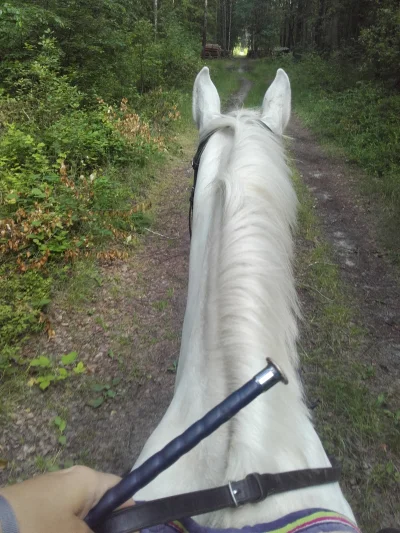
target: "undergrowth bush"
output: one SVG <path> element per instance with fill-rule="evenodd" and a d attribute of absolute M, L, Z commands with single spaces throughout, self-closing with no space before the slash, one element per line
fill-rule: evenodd
<path fill-rule="evenodd" d="M 191 90 L 195 76 L 202 66 L 200 58 L 200 48 L 198 40 L 183 27 L 183 24 L 171 15 L 164 21 L 163 32 L 163 38 L 160 57 L 162 62 L 163 81 L 169 87 Z"/>
<path fill-rule="evenodd" d="M 41 272 L 33 271 L 27 272 L 23 275 L 16 273 L 12 266 L 2 264 L 0 268 L 0 375 L 11 368 L 11 361 L 19 361 L 19 349 L 16 343 L 29 332 L 39 331 L 46 325 L 42 310 L 50 301 L 50 295 L 52 280 L 51 276 L 44 277 Z"/>
<path fill-rule="evenodd" d="M 88 106 L 88 98 L 71 84 L 72 77 L 60 73 L 60 51 L 54 38 L 47 33 L 36 48 L 30 47 L 31 58 L 23 62 L 15 61 L 11 76 L 3 80 L 4 89 L 0 93 L 0 352 L 0 372 L 9 366 L 13 359 L 18 360 L 17 341 L 28 333 L 45 327 L 41 309 L 49 302 L 53 264 L 91 255 L 111 260 L 127 256 L 124 247 L 136 241 L 134 235 L 148 224 L 148 203 L 142 202 L 139 188 L 141 169 L 149 163 L 158 160 L 168 148 L 167 130 L 179 117 L 177 93 L 157 88 L 143 96 L 135 93 L 132 104 L 124 97 L 118 107 L 95 97 Z"/>

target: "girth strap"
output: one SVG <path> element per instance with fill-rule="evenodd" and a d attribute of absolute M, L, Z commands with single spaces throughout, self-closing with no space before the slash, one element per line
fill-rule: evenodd
<path fill-rule="evenodd" d="M 339 481 L 340 475 L 340 466 L 332 459 L 333 466 L 328 468 L 307 469 L 292 471 L 276 474 L 250 474 L 243 480 L 231 483 L 220 487 L 188 493 L 137 504 L 135 506 L 114 512 L 104 523 L 94 528 L 95 533 L 130 533 L 145 528 L 169 522 L 176 519 L 181 519 L 219 510 L 229 507 L 236 507 L 248 503 L 256 503 L 263 500 L 269 496 L 280 493 Z"/>

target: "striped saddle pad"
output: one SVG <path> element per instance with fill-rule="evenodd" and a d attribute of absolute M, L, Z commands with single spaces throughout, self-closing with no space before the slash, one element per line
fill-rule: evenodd
<path fill-rule="evenodd" d="M 344 516 L 332 511 L 321 509 L 308 509 L 301 511 L 291 513 L 277 520 L 270 522 L 253 526 L 247 526 L 242 528 L 218 529 L 203 527 L 190 518 L 179 521 L 174 521 L 164 525 L 157 526 L 142 530 L 142 533 L 330 533 L 334 532 L 361 533 L 357 526 Z"/>

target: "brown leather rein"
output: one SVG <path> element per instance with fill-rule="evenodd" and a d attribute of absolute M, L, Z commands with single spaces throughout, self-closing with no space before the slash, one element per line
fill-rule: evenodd
<path fill-rule="evenodd" d="M 210 489 L 187 493 L 137 504 L 132 507 L 116 511 L 100 525 L 94 529 L 95 533 L 132 533 L 138 530 L 180 519 L 220 510 L 229 507 L 233 508 L 249 503 L 261 502 L 269 496 L 280 493 L 324 484 L 337 482 L 340 477 L 340 467 L 336 461 L 331 458 L 332 467 L 298 470 L 275 474 L 249 474 L 245 479 L 222 486 Z"/>

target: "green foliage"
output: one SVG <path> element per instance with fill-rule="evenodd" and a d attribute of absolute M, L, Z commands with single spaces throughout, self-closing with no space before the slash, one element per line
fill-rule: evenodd
<path fill-rule="evenodd" d="M 58 437 L 58 441 L 63 447 L 66 443 L 66 435 L 64 435 L 64 432 L 66 428 L 67 424 L 66 420 L 65 420 L 59 416 L 57 416 L 53 419 L 53 423 L 56 428 L 57 428 Z"/>
<path fill-rule="evenodd" d="M 174 124 L 180 117 L 180 111 L 177 110 L 182 100 L 182 96 L 180 92 L 173 90 L 165 90 L 160 87 L 142 95 L 140 98 L 136 98 L 132 104 L 135 109 L 146 122 L 151 123 L 152 127 L 159 131 L 163 131 Z"/>
<path fill-rule="evenodd" d="M 70 80 L 67 75 L 61 75 L 60 70 L 61 52 L 54 38 L 47 30 L 36 46 L 29 46 L 31 58 L 24 61 L 14 61 L 10 66 L 9 73 L 4 79 L 3 84 L 9 95 L 15 98 L 9 103 L 14 105 L 14 120 L 25 122 L 36 131 L 46 128 L 64 114 L 80 107 L 82 95 L 75 86 L 71 85 Z"/>
<path fill-rule="evenodd" d="M 160 48 L 160 56 L 162 63 L 162 74 L 164 82 L 170 87 L 176 87 L 182 90 L 191 90 L 195 76 L 201 67 L 199 42 L 184 28 L 184 25 L 173 16 L 169 16 L 164 23 L 162 36 L 163 36 L 162 44 Z"/>
<path fill-rule="evenodd" d="M 362 28 L 359 39 L 360 44 L 363 46 L 364 52 L 362 67 L 364 70 L 371 71 L 375 77 L 393 79 L 398 85 L 400 82 L 399 72 L 400 56 L 400 4 L 395 0 L 385 0 L 379 3 L 373 23 L 370 26 Z"/>
<path fill-rule="evenodd" d="M 111 384 L 96 384 L 92 385 L 91 389 L 96 393 L 101 393 L 101 395 L 94 398 L 88 401 L 88 405 L 96 409 L 102 405 L 105 401 L 114 399 L 118 393 L 111 387 L 117 386 L 120 382 L 120 378 L 114 378 Z"/>
<path fill-rule="evenodd" d="M 74 351 L 62 356 L 60 361 L 57 365 L 47 357 L 42 355 L 30 361 L 29 368 L 34 370 L 34 377 L 30 378 L 28 384 L 31 386 L 35 384 L 38 385 L 41 390 L 46 390 L 52 383 L 56 383 L 64 380 L 74 375 L 82 374 L 87 370 L 82 362 L 76 362 L 77 356 L 77 352 Z"/>
<path fill-rule="evenodd" d="M 83 108 L 80 95 L 59 72 L 59 58 L 54 39 L 45 37 L 39 44 L 40 52 L 36 59 L 24 64 L 14 99 L 4 96 L 0 106 L 4 103 L 3 116 L 9 115 L 15 122 L 8 124 L 5 119 L 3 133 L 0 137 L 0 212 L 5 218 L 0 223 L 0 252 L 17 254 L 19 267 L 23 271 L 29 268 L 43 268 L 49 258 L 60 256 L 71 257 L 92 246 L 94 238 L 99 236 L 113 238 L 117 231 L 134 232 L 137 210 L 133 212 L 127 191 L 118 180 L 113 182 L 102 167 L 132 163 L 144 166 L 154 154 L 164 149 L 164 142 L 159 133 L 154 138 L 149 126 L 123 102 L 119 108 L 107 106 L 102 100 L 89 110 Z M 171 101 L 167 97 L 158 112 L 159 130 L 177 118 L 176 105 L 169 109 Z M 111 214 L 117 208 L 127 211 L 125 216 Z M 35 84 L 31 81 L 39 71 Z M 18 109 L 24 110 L 25 114 L 18 114 Z"/>
<path fill-rule="evenodd" d="M 52 281 L 52 277 L 45 277 L 39 273 L 34 271 L 27 272 L 23 275 L 15 273 L 12 267 L 8 265 L 0 265 L 0 374 L 12 372 L 12 361 L 19 361 L 19 352 L 15 344 L 29 332 L 38 332 L 45 326 L 41 319 L 41 312 L 50 300 L 50 293 Z"/>
<path fill-rule="evenodd" d="M 5 129 L 3 134 L 0 138 L 0 194 L 5 195 L 17 192 L 28 192 L 37 179 L 37 174 L 42 174 L 51 169 L 49 161 L 44 149 L 45 147 L 44 143 L 36 141 L 32 135 L 23 131 L 22 132 L 14 122 Z M 5 196 L 8 203 L 15 203 L 16 196 Z"/>
<path fill-rule="evenodd" d="M 37 44 L 38 38 L 48 27 L 59 28 L 63 27 L 63 22 L 59 16 L 50 10 L 40 6 L 31 2 L 10 1 L 3 4 L 0 9 L 0 56 L 5 59 L 0 68 L 0 72 L 9 68 L 8 61 L 18 58 L 24 58 L 29 57 L 29 49 L 23 45 L 27 42 L 33 44 Z"/>
<path fill-rule="evenodd" d="M 144 6 L 134 5 L 128 0 L 89 0 L 83 3 L 79 0 L 71 0 L 67 3 L 56 0 L 36 0 L 34 5 L 28 0 L 9 0 L 2 9 L 0 20 L 0 56 L 7 59 L 0 64 L 0 79 L 18 80 L 18 70 L 24 69 L 24 63 L 35 57 L 40 38 L 47 29 L 47 38 L 54 37 L 59 45 L 59 66 L 66 79 L 73 79 L 82 91 L 81 96 L 100 94 L 103 98 L 115 103 L 124 97 L 133 98 L 137 89 L 142 94 L 161 85 L 165 88 L 181 87 L 183 83 L 190 83 L 197 69 L 200 49 L 199 40 L 195 40 L 182 22 L 178 22 L 179 10 L 174 14 L 165 5 L 160 13 L 160 31 L 155 42 L 151 11 Z M 40 68 L 32 80 L 34 86 L 37 77 L 41 77 Z M 20 88 L 17 84 L 12 92 Z M 16 66 L 15 59 L 21 64 Z M 197 13 L 201 19 L 201 10 Z"/>
<path fill-rule="evenodd" d="M 134 63 L 137 67 L 137 78 L 136 85 L 142 94 L 143 93 L 160 85 L 162 73 L 162 64 L 159 57 L 161 46 L 154 42 L 154 33 L 151 23 L 145 19 L 141 19 L 134 25 L 132 38 L 133 46 L 133 59 Z"/>

